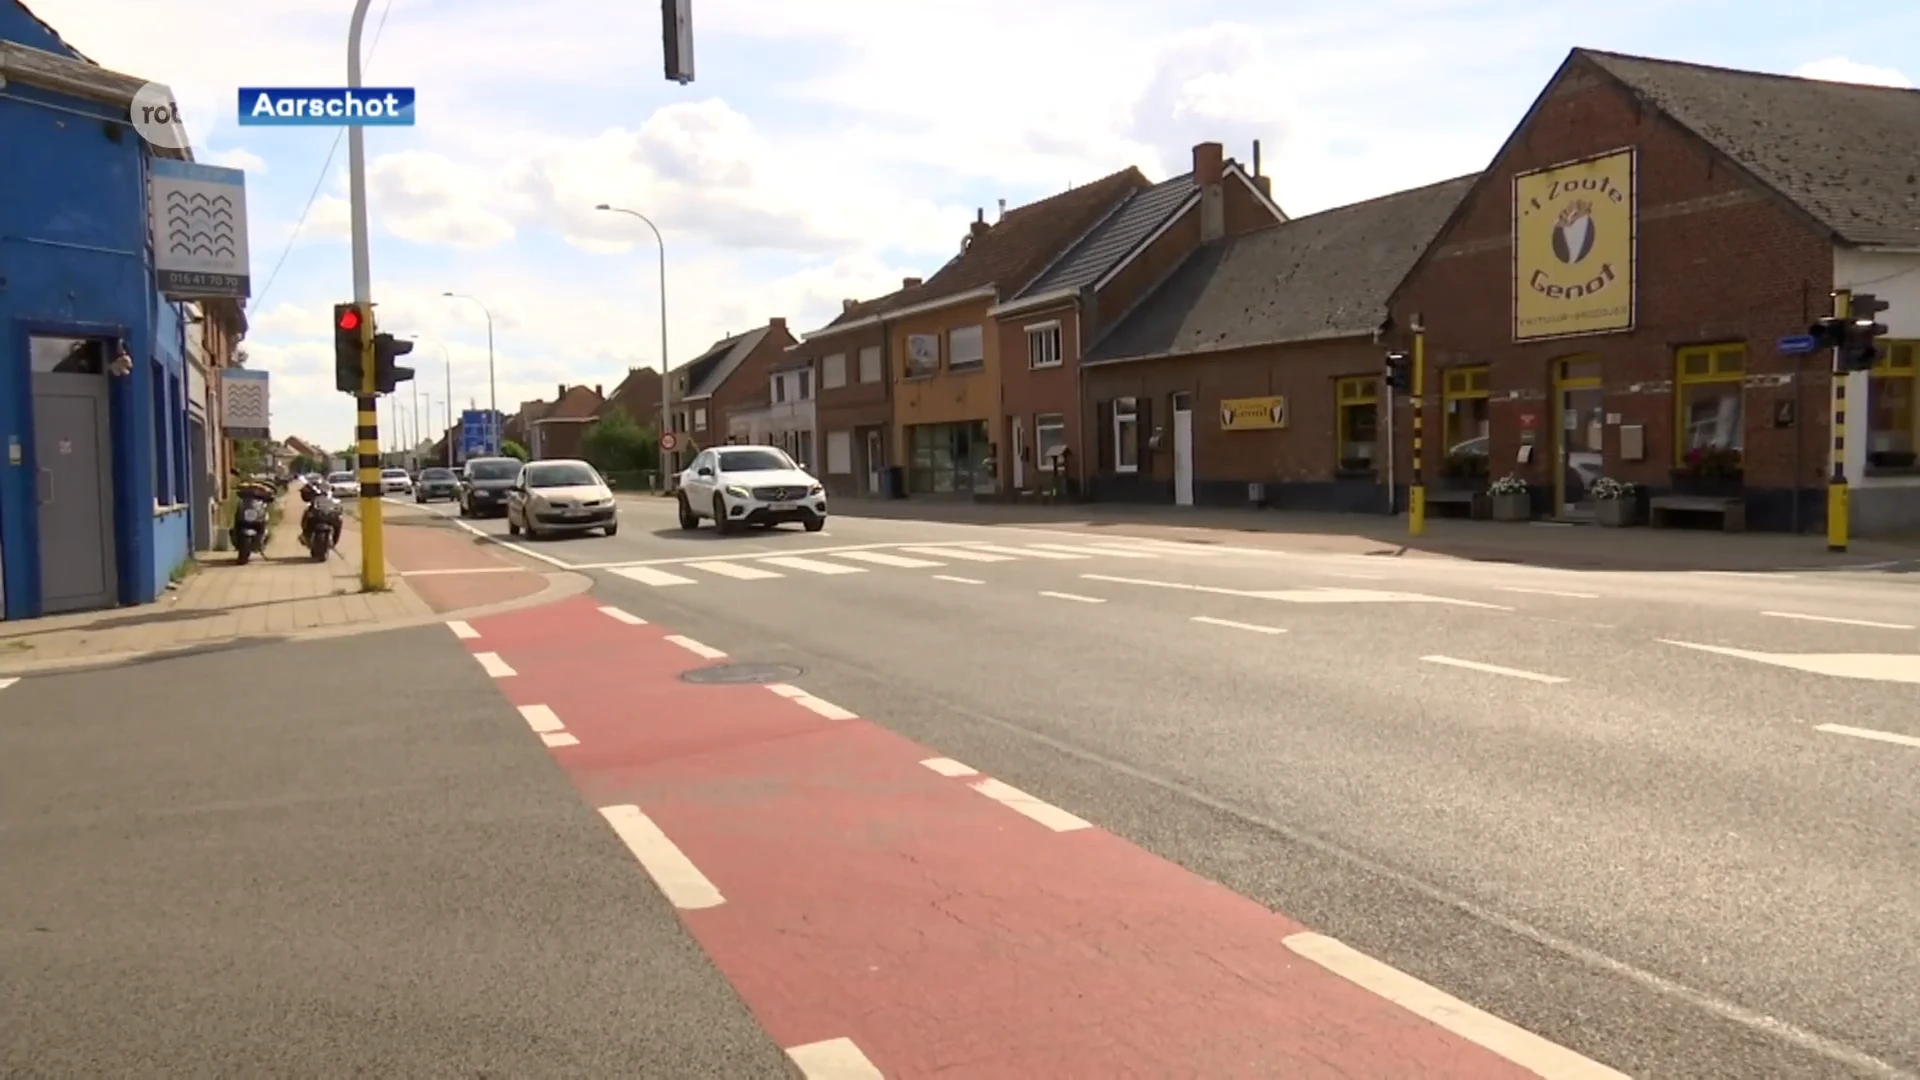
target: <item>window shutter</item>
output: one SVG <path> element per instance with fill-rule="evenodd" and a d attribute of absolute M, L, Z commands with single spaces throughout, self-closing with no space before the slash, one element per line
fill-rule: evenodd
<path fill-rule="evenodd" d="M 1101 401 L 1096 404 L 1095 440 L 1096 452 L 1096 468 L 1102 472 L 1111 472 L 1114 465 L 1114 415 L 1111 401 Z"/>

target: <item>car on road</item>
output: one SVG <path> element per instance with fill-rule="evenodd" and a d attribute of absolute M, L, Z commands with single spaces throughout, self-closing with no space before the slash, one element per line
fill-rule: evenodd
<path fill-rule="evenodd" d="M 550 533 L 577 533 L 599 529 L 609 536 L 618 534 L 618 508 L 611 487 L 590 463 L 576 459 L 534 461 L 523 466 L 517 482 L 508 490 L 506 513 L 509 533 L 536 539 Z"/>
<path fill-rule="evenodd" d="M 350 471 L 337 471 L 328 475 L 327 482 L 330 494 L 337 499 L 352 499 L 358 497 L 360 490 L 359 482 L 355 473 Z"/>
<path fill-rule="evenodd" d="M 466 462 L 460 475 L 459 512 L 462 517 L 492 517 L 506 513 L 508 491 L 518 482 L 523 465 L 518 459 L 507 457 L 470 459 Z"/>
<path fill-rule="evenodd" d="M 413 493 L 414 481 L 406 469 L 384 469 L 381 474 L 381 490 L 383 495 L 405 494 L 409 495 Z"/>
<path fill-rule="evenodd" d="M 690 530 L 698 528 L 702 519 L 711 519 L 723 535 L 745 526 L 770 527 L 798 521 L 809 533 L 823 530 L 828 517 L 828 502 L 822 484 L 779 448 L 765 446 L 729 446 L 703 450 L 679 477 L 677 498 L 680 527 Z"/>
<path fill-rule="evenodd" d="M 414 485 L 414 502 L 422 504 L 443 499 L 459 502 L 461 493 L 460 480 L 452 470 L 442 467 L 424 468 Z"/>

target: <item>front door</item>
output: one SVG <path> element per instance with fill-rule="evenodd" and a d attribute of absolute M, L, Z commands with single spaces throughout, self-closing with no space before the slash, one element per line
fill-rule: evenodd
<path fill-rule="evenodd" d="M 1011 450 L 1012 486 L 1015 491 L 1025 490 L 1025 462 L 1026 444 L 1023 417 L 1011 417 Z"/>
<path fill-rule="evenodd" d="M 32 375 L 35 469 L 42 612 L 52 614 L 110 607 L 116 602 L 118 590 L 113 561 L 108 386 L 105 374 L 46 372 Z"/>
<path fill-rule="evenodd" d="M 1571 520 L 1589 520 L 1594 513 L 1591 488 L 1604 474 L 1604 441 L 1605 423 L 1604 394 L 1596 363 L 1592 361 L 1560 361 L 1560 376 L 1556 381 L 1555 399 L 1556 473 L 1555 480 L 1557 516 Z"/>
<path fill-rule="evenodd" d="M 1194 467 L 1193 416 L 1190 393 L 1175 394 L 1173 401 L 1173 463 L 1175 500 L 1177 506 L 1192 506 L 1194 502 Z"/>
<path fill-rule="evenodd" d="M 867 490 L 868 494 L 879 494 L 882 490 L 882 472 L 884 468 L 882 429 L 873 428 L 867 430 L 865 437 L 866 463 L 868 483 Z"/>

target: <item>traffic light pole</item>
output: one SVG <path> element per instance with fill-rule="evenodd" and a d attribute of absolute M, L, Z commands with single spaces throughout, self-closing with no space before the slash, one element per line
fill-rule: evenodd
<path fill-rule="evenodd" d="M 1841 359 L 1841 348 L 1832 349 L 1832 379 L 1830 428 L 1832 439 L 1832 467 L 1827 494 L 1827 545 L 1830 553 L 1844 553 L 1848 551 L 1850 524 L 1850 491 L 1846 468 L 1846 391 L 1850 373 Z M 1848 290 L 1838 290 L 1833 293 L 1834 317 L 1841 319 L 1852 318 L 1852 293 Z"/>
<path fill-rule="evenodd" d="M 1416 319 L 1414 324 L 1411 369 L 1411 478 L 1409 504 L 1409 536 L 1417 538 L 1424 535 L 1426 527 L 1426 504 L 1423 474 L 1424 420 L 1424 326 Z"/>
<path fill-rule="evenodd" d="M 359 504 L 361 542 L 361 582 L 366 590 L 386 589 L 382 503 L 380 483 L 376 377 L 371 310 L 370 233 L 368 217 L 364 129 L 356 124 L 347 128 L 353 295 L 354 301 L 361 306 L 361 386 L 357 401 L 358 416 L 356 433 L 361 492 Z M 371 0 L 355 0 L 348 33 L 347 87 L 356 90 L 363 87 L 362 41 Z"/>

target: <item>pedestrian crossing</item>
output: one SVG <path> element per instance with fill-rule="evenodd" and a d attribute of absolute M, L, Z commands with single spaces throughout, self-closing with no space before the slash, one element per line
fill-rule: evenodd
<path fill-rule="evenodd" d="M 643 585 L 662 588 L 696 585 L 710 580 L 763 581 L 795 576 L 841 576 L 866 573 L 876 569 L 934 570 L 969 563 L 1000 563 L 1020 561 L 1059 562 L 1103 559 L 1144 560 L 1218 557 L 1218 553 L 1184 546 L 1143 543 L 1096 542 L 1084 544 L 1038 543 L 1020 545 L 981 543 L 958 545 L 904 545 L 887 550 L 857 549 L 816 551 L 803 555 L 746 555 L 724 558 L 703 558 L 665 564 L 611 567 L 608 571 Z"/>

